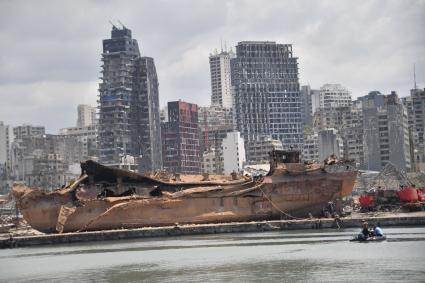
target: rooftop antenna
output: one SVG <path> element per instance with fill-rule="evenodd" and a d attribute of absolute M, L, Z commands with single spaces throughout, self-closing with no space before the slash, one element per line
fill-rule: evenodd
<path fill-rule="evenodd" d="M 220 38 L 221 52 L 223 52 L 223 45 L 222 38 Z"/>
<path fill-rule="evenodd" d="M 114 23 L 110 20 L 109 19 L 109 23 L 113 26 L 112 27 L 116 29 L 117 28 Z"/>
<path fill-rule="evenodd" d="M 127 29 L 125 25 L 123 24 L 122 23 L 120 20 L 117 20 L 119 24 L 121 24 L 124 29 Z"/>
<path fill-rule="evenodd" d="M 416 79 L 415 64 L 414 65 L 414 87 L 415 91 L 417 88 Z"/>
<path fill-rule="evenodd" d="M 227 43 L 228 42 L 224 41 L 225 50 L 227 53 Z"/>

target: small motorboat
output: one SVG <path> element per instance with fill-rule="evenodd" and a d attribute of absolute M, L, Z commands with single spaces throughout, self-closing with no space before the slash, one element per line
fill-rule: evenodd
<path fill-rule="evenodd" d="M 355 236 L 351 239 L 348 241 L 353 242 L 377 242 L 384 241 L 386 240 L 386 236 L 372 236 L 367 238 L 359 237 L 359 235 L 358 235 L 356 236 Z"/>

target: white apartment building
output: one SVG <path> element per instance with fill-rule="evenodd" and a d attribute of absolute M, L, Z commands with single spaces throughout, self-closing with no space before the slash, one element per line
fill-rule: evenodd
<path fill-rule="evenodd" d="M 351 93 L 346 88 L 339 84 L 324 84 L 320 89 L 319 100 L 320 108 L 324 109 L 328 109 L 337 107 L 350 106 L 351 104 Z"/>
<path fill-rule="evenodd" d="M 231 51 L 223 51 L 218 54 L 216 50 L 215 54 L 211 54 L 209 58 L 210 65 L 211 83 L 212 92 L 211 101 L 211 106 L 217 106 L 225 108 L 232 108 L 231 80 L 230 59 L 235 57 L 235 54 Z"/>
<path fill-rule="evenodd" d="M 233 172 L 238 172 L 242 171 L 244 164 L 246 160 L 246 154 L 245 152 L 244 141 L 239 132 L 235 131 L 236 132 L 231 132 L 227 133 L 227 135 L 223 140 L 222 145 L 223 151 L 224 173 L 227 175 Z"/>

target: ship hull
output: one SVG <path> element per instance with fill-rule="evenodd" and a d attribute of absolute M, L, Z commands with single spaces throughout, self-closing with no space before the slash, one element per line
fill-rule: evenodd
<path fill-rule="evenodd" d="M 71 189 L 66 189 L 50 192 L 44 192 L 22 186 L 14 187 L 13 191 L 24 219 L 35 229 L 45 233 L 53 233 L 147 227 L 148 226 L 163 226 L 181 224 L 216 223 L 242 221 L 265 220 L 288 218 L 306 217 L 310 214 L 318 215 L 327 203 L 351 194 L 357 174 L 357 171 L 348 170 L 338 170 L 331 172 L 324 170 L 315 170 L 298 174 L 285 173 L 268 176 L 259 181 L 228 186 L 222 185 L 218 186 L 197 184 L 185 190 L 165 193 L 158 197 L 142 196 L 108 197 L 79 201 Z"/>

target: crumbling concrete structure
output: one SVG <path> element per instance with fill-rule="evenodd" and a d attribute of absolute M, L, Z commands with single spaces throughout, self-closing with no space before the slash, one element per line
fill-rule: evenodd
<path fill-rule="evenodd" d="M 119 28 L 113 26 L 110 39 L 103 40 L 102 67 L 102 81 L 99 85 L 99 127 L 98 136 L 99 158 L 101 163 L 118 167 L 126 156 L 132 156 L 135 160 L 140 161 L 140 172 L 154 171 L 162 168 L 162 154 L 160 130 L 160 122 L 158 88 L 158 81 L 153 57 L 141 57 L 137 41 L 132 39 L 131 30 L 125 27 Z"/>

